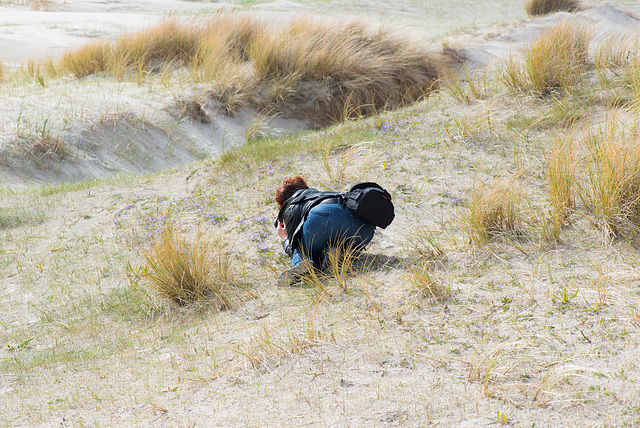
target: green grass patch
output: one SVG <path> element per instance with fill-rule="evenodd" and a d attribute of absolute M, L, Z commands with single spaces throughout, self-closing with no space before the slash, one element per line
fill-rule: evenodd
<path fill-rule="evenodd" d="M 379 142 L 381 138 L 379 134 L 371 127 L 354 122 L 350 122 L 343 125 L 337 126 L 318 132 L 312 132 L 283 136 L 267 136 L 253 141 L 243 146 L 225 151 L 215 161 L 220 170 L 231 171 L 237 171 L 248 165 L 254 165 L 275 159 L 282 158 L 302 153 L 321 153 L 327 150 L 332 150 L 350 147 L 363 141 Z"/>

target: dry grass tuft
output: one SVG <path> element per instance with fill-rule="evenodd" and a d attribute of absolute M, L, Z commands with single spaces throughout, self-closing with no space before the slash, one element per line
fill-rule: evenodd
<path fill-rule="evenodd" d="M 64 143 L 60 138 L 52 136 L 37 136 L 32 143 L 31 150 L 32 154 L 38 156 L 50 156 L 64 153 Z"/>
<path fill-rule="evenodd" d="M 192 241 L 186 241 L 179 237 L 172 227 L 167 227 L 152 243 L 150 247 L 143 254 L 147 264 L 144 276 L 150 281 L 157 291 L 177 303 L 182 305 L 201 300 L 212 300 L 221 308 L 230 308 L 232 295 L 242 283 L 236 279 L 232 254 L 230 245 L 221 235 L 211 236 L 206 236 L 199 231 Z"/>
<path fill-rule="evenodd" d="M 489 186 L 483 185 L 474 185 L 468 205 L 468 211 L 463 215 L 462 220 L 471 241 L 476 244 L 482 244 L 494 237 L 516 233 L 519 229 L 522 195 L 513 178 L 503 178 Z"/>
<path fill-rule="evenodd" d="M 510 87 L 516 90 L 530 93 L 540 96 L 546 95 L 557 89 L 571 90 L 583 80 L 588 58 L 588 48 L 591 31 L 583 25 L 570 21 L 560 23 L 544 31 L 541 35 L 526 51 L 523 64 L 513 57 L 509 57 L 504 64 L 502 76 L 504 82 Z"/>
<path fill-rule="evenodd" d="M 93 74 L 106 70 L 108 62 L 109 50 L 110 45 L 99 42 L 91 42 L 75 50 L 70 50 L 64 53 L 60 61 L 58 66 L 61 71 L 69 72 L 77 77 L 87 76 Z"/>
<path fill-rule="evenodd" d="M 526 0 L 524 5 L 526 13 L 530 16 L 537 16 L 550 14 L 550 13 L 563 11 L 568 12 L 573 12 L 581 10 L 581 3 L 577 0 Z"/>
<path fill-rule="evenodd" d="M 632 105 L 640 99 L 640 32 L 635 32 L 634 34 L 611 38 L 601 45 L 594 55 L 594 61 L 599 80 L 602 86 L 606 88 L 615 89 L 615 93 L 621 100 L 617 103 L 623 105 L 627 104 Z"/>
<path fill-rule="evenodd" d="M 409 282 L 414 290 L 424 297 L 440 300 L 451 297 L 452 293 L 451 289 L 445 282 L 438 279 L 432 271 L 433 267 L 428 261 L 423 261 L 423 262 L 409 268 Z"/>
<path fill-rule="evenodd" d="M 81 77 L 101 72 L 112 75 L 118 78 L 123 78 L 127 72 L 142 70 L 148 72 L 159 72 L 165 64 L 185 63 L 193 58 L 199 46 L 201 30 L 199 26 L 181 23 L 170 17 L 156 26 L 135 34 L 124 35 L 114 42 L 93 42 L 79 48 L 65 52 L 58 65 L 59 72 L 69 72 L 77 77 Z"/>
<path fill-rule="evenodd" d="M 338 120 L 347 117 L 367 116 L 385 107 L 391 108 L 412 103 L 433 89 L 439 77 L 439 65 L 429 58 L 429 54 L 407 40 L 396 36 L 389 31 L 371 28 L 361 22 L 355 21 L 319 22 L 307 18 L 294 20 L 288 29 L 278 34 L 267 34 L 252 41 L 249 48 L 249 56 L 254 65 L 256 76 L 262 81 L 274 81 L 288 75 L 292 85 L 306 86 L 315 81 L 315 89 L 323 96 L 316 101 L 315 114 L 328 119 Z"/>
<path fill-rule="evenodd" d="M 421 260 L 426 261 L 435 262 L 444 260 L 446 256 L 444 249 L 439 241 L 430 230 L 423 228 L 416 228 L 408 239 L 409 248 L 415 253 L 416 253 Z"/>
<path fill-rule="evenodd" d="M 184 99 L 179 99 L 174 103 L 173 110 L 179 119 L 188 118 L 193 122 L 204 123 L 202 124 L 210 123 L 210 118 L 208 114 L 205 110 L 202 102 L 197 99 L 186 100 Z"/>
<path fill-rule="evenodd" d="M 587 139 L 591 162 L 588 166 L 586 184 L 581 191 L 585 204 L 595 216 L 596 224 L 604 230 L 606 236 L 616 236 L 628 233 L 635 236 L 640 225 L 640 139 L 637 133 L 629 130 L 625 131 L 618 129 L 617 121 L 613 117 L 598 135 L 590 135 Z"/>

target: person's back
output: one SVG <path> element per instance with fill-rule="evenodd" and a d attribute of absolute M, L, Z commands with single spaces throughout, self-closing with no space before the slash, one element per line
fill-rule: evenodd
<path fill-rule="evenodd" d="M 374 236 L 375 227 L 347 208 L 344 204 L 340 193 L 319 191 L 308 187 L 306 180 L 300 176 L 287 177 L 276 193 L 276 200 L 280 208 L 276 224 L 280 238 L 284 240 L 283 244 L 286 252 L 292 257 L 293 268 L 286 271 L 279 277 L 278 282 L 280 286 L 292 285 L 304 274 L 313 269 L 321 269 L 326 264 L 325 255 L 330 247 L 350 248 L 355 251 L 363 250 Z"/>

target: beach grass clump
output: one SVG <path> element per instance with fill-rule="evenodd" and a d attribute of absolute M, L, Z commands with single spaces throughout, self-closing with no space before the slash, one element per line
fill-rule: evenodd
<path fill-rule="evenodd" d="M 74 50 L 65 52 L 59 62 L 59 70 L 70 73 L 77 77 L 82 77 L 94 74 L 106 70 L 107 66 L 107 61 L 109 54 L 109 45 L 98 41 L 94 41 Z"/>
<path fill-rule="evenodd" d="M 46 134 L 42 134 L 35 137 L 31 145 L 31 151 L 33 155 L 37 156 L 41 156 L 48 157 L 56 155 L 62 155 L 65 153 L 64 142 L 58 137 Z"/>
<path fill-rule="evenodd" d="M 544 31 L 525 52 L 523 62 L 513 57 L 509 57 L 504 63 L 502 77 L 506 85 L 513 89 L 539 96 L 545 96 L 559 89 L 570 91 L 583 81 L 588 59 L 588 47 L 591 33 L 584 25 L 568 21 L 564 21 Z"/>
<path fill-rule="evenodd" d="M 233 83 L 231 76 L 239 73 L 249 60 L 249 54 L 248 49 L 253 40 L 269 30 L 263 21 L 246 15 L 230 14 L 216 14 L 203 23 L 203 28 L 201 32 L 198 47 L 191 59 L 191 65 L 198 73 L 200 80 L 207 81 L 215 80 L 225 83 Z M 247 70 L 239 75 L 247 74 Z"/>
<path fill-rule="evenodd" d="M 640 34 L 636 35 L 635 43 L 628 49 L 624 64 L 622 84 L 624 88 L 625 88 L 631 92 L 635 101 L 636 107 L 640 102 L 640 39 Z"/>
<path fill-rule="evenodd" d="M 627 234 L 635 236 L 640 225 L 640 139 L 636 133 L 629 130 L 620 130 L 614 119 L 610 119 L 606 126 L 597 134 L 592 134 L 587 137 L 587 145 L 591 161 L 587 168 L 587 176 L 581 193 L 587 207 L 594 215 L 596 224 L 604 231 L 606 236 L 619 236 Z"/>
<path fill-rule="evenodd" d="M 595 49 L 593 57 L 594 66 L 600 82 L 605 87 L 610 86 L 613 77 L 618 77 L 622 74 L 620 70 L 624 70 L 629 63 L 631 57 L 630 52 L 633 52 L 633 38 L 626 35 L 623 37 L 608 37 Z M 635 45 L 637 46 L 638 35 L 635 36 L 636 41 Z"/>
<path fill-rule="evenodd" d="M 391 108 L 409 104 L 431 91 L 439 78 L 439 66 L 424 50 L 384 29 L 370 27 L 359 21 L 320 22 L 309 18 L 293 20 L 284 33 L 267 34 L 254 40 L 249 47 L 250 57 L 254 64 L 256 76 L 262 81 L 280 79 L 286 76 L 296 76 L 289 84 L 297 85 L 313 82 L 317 84 L 316 89 L 324 93 L 327 101 L 320 100 L 316 113 L 335 120 L 345 117 L 367 116 L 385 107 Z"/>
<path fill-rule="evenodd" d="M 622 36 L 611 37 L 603 42 L 594 53 L 594 63 L 599 82 L 603 89 L 608 89 L 612 96 L 611 105 L 615 107 L 637 106 L 640 99 L 640 32 L 636 32 Z"/>
<path fill-rule="evenodd" d="M 136 69 L 142 69 L 147 72 L 156 72 L 162 69 L 163 64 L 185 63 L 193 57 L 200 44 L 200 28 L 196 25 L 180 22 L 174 19 L 166 19 L 156 26 L 138 33 L 123 36 L 116 41 L 113 47 L 111 61 L 115 64 L 121 64 L 125 67 L 132 67 Z"/>
<path fill-rule="evenodd" d="M 241 283 L 236 277 L 234 260 L 229 242 L 220 235 L 206 235 L 199 232 L 190 240 L 183 239 L 172 227 L 168 227 L 153 241 L 148 249 L 143 253 L 146 263 L 144 276 L 160 294 L 181 305 L 205 300 L 214 302 L 221 308 L 229 308 L 233 297 Z"/>
<path fill-rule="evenodd" d="M 195 82 L 208 84 L 207 95 L 220 102 L 223 111 L 233 114 L 241 107 L 249 107 L 273 114 L 282 113 L 314 120 L 318 126 L 347 118 L 371 115 L 380 110 L 408 105 L 422 98 L 437 88 L 444 62 L 419 44 L 383 28 L 378 28 L 356 20 L 329 21 L 298 17 L 287 24 L 269 25 L 260 19 L 244 15 L 219 13 L 210 18 L 179 21 L 175 18 L 168 18 L 156 26 L 135 34 L 124 35 L 114 42 L 94 43 L 65 53 L 57 66 L 61 73 L 70 73 L 78 77 L 101 73 L 121 79 L 134 75 L 140 84 L 141 76 L 167 71 L 167 64 L 178 70 L 186 70 Z"/>
<path fill-rule="evenodd" d="M 521 216 L 522 194 L 513 177 L 500 179 L 489 185 L 485 184 L 476 185 L 472 188 L 470 198 L 467 205 L 467 210 L 462 217 L 462 222 L 469 236 L 471 242 L 477 244 L 483 244 L 494 238 L 501 236 L 515 235 L 520 230 Z"/>
<path fill-rule="evenodd" d="M 341 291 L 346 292 L 348 288 L 348 281 L 356 269 L 356 263 L 361 252 L 348 245 L 336 245 L 338 246 L 329 248 L 325 255 L 325 273 L 331 278 L 330 281 L 338 287 Z"/>
<path fill-rule="evenodd" d="M 565 12 L 574 12 L 580 10 L 581 6 L 579 0 L 526 0 L 524 5 L 526 13 L 531 17 L 536 16 L 546 15 L 551 13 L 564 11 Z"/>

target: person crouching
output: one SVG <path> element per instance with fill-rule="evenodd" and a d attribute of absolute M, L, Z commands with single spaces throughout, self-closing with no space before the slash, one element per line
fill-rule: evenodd
<path fill-rule="evenodd" d="M 279 236 L 283 241 L 284 250 L 292 259 L 292 268 L 282 273 L 277 281 L 277 286 L 290 286 L 299 281 L 301 276 L 315 269 L 323 269 L 327 264 L 327 252 L 329 248 L 351 249 L 355 251 L 362 251 L 372 239 L 375 232 L 375 227 L 347 208 L 342 202 L 341 193 L 328 191 L 321 191 L 309 188 L 305 179 L 299 175 L 286 178 L 276 192 L 276 201 L 279 207 L 279 213 L 274 225 Z"/>

